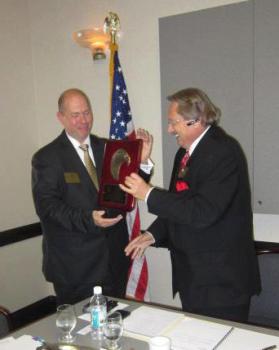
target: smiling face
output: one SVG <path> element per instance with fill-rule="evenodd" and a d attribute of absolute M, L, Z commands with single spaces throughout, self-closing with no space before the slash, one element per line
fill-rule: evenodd
<path fill-rule="evenodd" d="M 64 127 L 66 132 L 71 136 L 81 143 L 85 142 L 84 141 L 90 133 L 93 123 L 93 116 L 91 108 L 86 99 L 83 95 L 74 91 L 70 92 L 64 96 L 63 103 L 60 111 L 56 114 L 59 120 Z"/>
<path fill-rule="evenodd" d="M 198 119 L 194 121 L 190 114 L 188 119 L 186 119 L 181 115 L 177 112 L 178 103 L 174 101 L 170 103 L 168 113 L 168 133 L 174 135 L 176 138 L 178 145 L 186 149 L 189 149 L 190 145 L 199 137 L 206 128 L 202 125 Z"/>

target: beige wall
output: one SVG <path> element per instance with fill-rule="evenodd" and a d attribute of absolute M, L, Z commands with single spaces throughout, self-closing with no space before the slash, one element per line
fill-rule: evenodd
<path fill-rule="evenodd" d="M 41 237 L 30 239 L 28 239 L 21 242 L 2 247 L 0 249 L 0 279 L 1 283 L 0 292 L 0 304 L 4 305 L 12 311 L 16 310 L 26 305 L 28 305 L 50 294 L 50 290 L 43 277 L 41 270 Z"/>
<path fill-rule="evenodd" d="M 145 127 L 154 135 L 155 141 L 153 152 L 153 159 L 156 165 L 153 183 L 162 185 L 162 159 L 161 128 L 158 18 L 220 5 L 239 2 L 238 0 L 144 0 L 138 1 L 119 0 L 0 0 L 0 32 L 1 44 L 0 69 L 1 81 L 0 155 L 4 166 L 0 168 L 1 215 L 0 230 L 32 223 L 38 220 L 34 212 L 30 184 L 30 158 L 34 151 L 54 138 L 61 130 L 55 116 L 57 98 L 62 90 L 75 86 L 85 90 L 92 100 L 95 119 L 93 132 L 107 137 L 109 128 L 109 94 L 108 61 L 93 63 L 90 52 L 74 43 L 71 37 L 73 31 L 102 24 L 105 16 L 111 11 L 117 12 L 120 18 L 123 32 L 119 53 L 122 66 L 124 70 L 133 116 L 137 127 Z M 41 256 L 40 239 L 36 238 L 24 242 L 1 248 L 0 263 L 1 284 L 5 282 L 5 287 L 0 289 L 0 302 L 14 309 L 39 299 L 49 293 L 49 287 L 44 281 L 41 275 Z M 170 284 L 170 269 L 168 251 L 150 249 L 148 255 L 151 285 L 150 292 L 153 301 L 172 303 Z M 17 257 L 13 262 L 17 267 L 13 274 L 4 274 L 7 256 Z M 141 205 L 142 228 L 146 227 L 153 218 Z M 14 288 L 14 283 L 25 288 Z M 16 160 L 11 158 L 9 148 Z M 26 280 L 26 270 L 29 276 Z M 279 218 L 275 218 L 276 225 Z M 14 146 L 9 146 L 12 141 Z"/>
<path fill-rule="evenodd" d="M 38 144 L 38 135 L 36 125 L 34 90 L 34 81 L 31 44 L 30 39 L 30 25 L 27 1 L 5 0 L 0 2 L 0 40 L 1 44 L 0 65 L 0 89 L 1 93 L 0 112 L 0 157 L 1 161 L 0 172 L 0 191 L 1 195 L 0 202 L 0 231 L 35 221 L 32 199 L 30 195 L 30 156 Z"/>

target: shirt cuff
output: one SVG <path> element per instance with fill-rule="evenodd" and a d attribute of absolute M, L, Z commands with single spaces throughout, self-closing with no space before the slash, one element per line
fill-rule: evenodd
<path fill-rule="evenodd" d="M 156 242 L 154 237 L 153 234 L 148 231 L 145 231 L 145 233 L 149 235 L 152 239 L 153 240 L 152 244 L 154 244 Z"/>
<path fill-rule="evenodd" d="M 145 173 L 150 174 L 154 166 L 153 162 L 149 159 L 147 160 L 147 164 L 143 163 L 140 164 L 140 169 L 145 172 Z"/>
<path fill-rule="evenodd" d="M 149 196 L 151 192 L 154 188 L 155 187 L 150 187 L 150 188 L 145 196 L 145 200 L 144 198 L 145 203 L 147 203 Z"/>

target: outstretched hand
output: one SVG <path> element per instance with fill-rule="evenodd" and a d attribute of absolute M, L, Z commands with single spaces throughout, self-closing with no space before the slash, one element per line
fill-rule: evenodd
<path fill-rule="evenodd" d="M 139 175 L 135 173 L 131 173 L 130 175 L 125 177 L 125 179 L 124 184 L 119 184 L 120 188 L 124 191 L 132 195 L 136 198 L 142 200 L 144 200 L 146 195 L 151 187 L 151 186 L 144 181 Z"/>
<path fill-rule="evenodd" d="M 129 243 L 126 247 L 124 251 L 127 256 L 131 255 L 132 260 L 133 259 L 138 258 L 143 256 L 146 249 L 155 242 L 154 238 L 153 237 L 149 232 L 145 232 L 137 237 Z"/>
<path fill-rule="evenodd" d="M 98 226 L 104 228 L 112 226 L 119 222 L 122 218 L 123 220 L 123 216 L 119 214 L 114 218 L 104 218 L 105 212 L 104 210 L 94 210 L 92 213 L 93 220 L 96 226 Z"/>
<path fill-rule="evenodd" d="M 153 141 L 153 137 L 147 130 L 139 128 L 136 133 L 137 140 L 138 139 L 142 139 L 143 143 L 143 145 L 141 157 L 141 163 L 147 163 L 147 162 L 150 157 L 152 149 Z"/>

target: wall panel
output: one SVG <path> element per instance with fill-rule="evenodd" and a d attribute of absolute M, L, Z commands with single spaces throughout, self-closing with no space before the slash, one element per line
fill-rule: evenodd
<path fill-rule="evenodd" d="M 240 142 L 245 151 L 248 161 L 250 173 L 253 174 L 253 121 L 251 117 L 253 113 L 253 10 L 251 1 L 238 4 L 230 5 L 160 19 L 159 23 L 160 29 L 160 56 L 162 112 L 167 110 L 166 96 L 180 89 L 188 87 L 197 87 L 203 89 L 222 111 L 221 125 Z M 164 167 L 164 185 L 168 186 L 171 173 L 173 156 L 177 148 L 175 140 L 167 134 L 167 119 L 164 112 L 162 118 L 163 127 Z"/>

